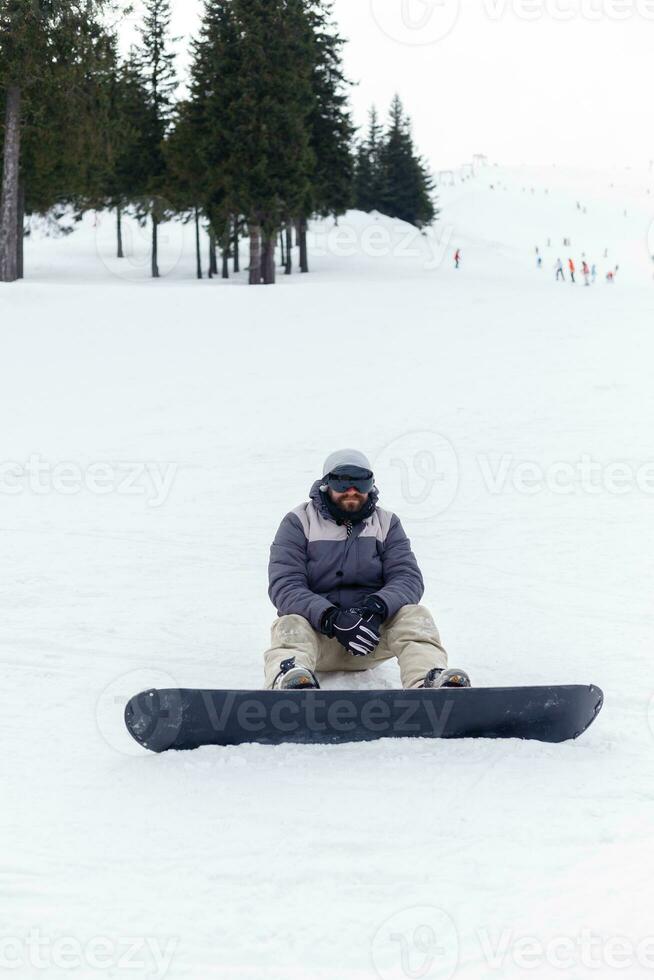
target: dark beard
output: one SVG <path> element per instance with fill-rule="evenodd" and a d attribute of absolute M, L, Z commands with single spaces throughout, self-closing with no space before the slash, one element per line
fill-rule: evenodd
<path fill-rule="evenodd" d="M 329 512 L 338 524 L 341 524 L 349 522 L 353 524 L 358 523 L 368 518 L 375 511 L 375 502 L 371 497 L 356 511 L 348 511 L 343 509 L 333 502 L 330 496 L 321 490 L 320 495 Z"/>

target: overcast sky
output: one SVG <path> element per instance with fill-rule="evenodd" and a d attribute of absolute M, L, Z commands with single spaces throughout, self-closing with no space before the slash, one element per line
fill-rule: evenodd
<path fill-rule="evenodd" d="M 384 113 L 394 92 L 398 90 L 413 120 L 417 144 L 435 171 L 469 161 L 474 153 L 485 153 L 495 163 L 641 164 L 654 158 L 654 115 L 651 93 L 654 40 L 654 0 L 336 0 L 334 10 L 342 33 L 347 39 L 346 70 L 356 85 L 351 94 L 356 124 L 365 124 L 368 106 L 374 101 Z M 187 37 L 197 30 L 201 0 L 172 0 L 176 32 Z"/>

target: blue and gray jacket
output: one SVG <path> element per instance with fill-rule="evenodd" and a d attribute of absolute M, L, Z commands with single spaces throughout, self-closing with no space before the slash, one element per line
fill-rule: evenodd
<path fill-rule="evenodd" d="M 349 526 L 337 523 L 322 499 L 319 479 L 312 487 L 309 502 L 298 506 L 283 519 L 271 548 L 269 571 L 269 595 L 280 615 L 296 614 L 304 617 L 318 631 L 325 611 L 334 606 L 346 608 L 359 605 L 372 594 L 385 602 L 390 619 L 403 605 L 419 603 L 424 591 L 423 579 L 408 539 L 397 516 L 376 506 L 378 493 L 375 488 L 370 495 L 374 506 L 370 517 Z"/>

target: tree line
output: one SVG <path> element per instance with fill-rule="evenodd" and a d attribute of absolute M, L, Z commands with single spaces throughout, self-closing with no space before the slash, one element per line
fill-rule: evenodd
<path fill-rule="evenodd" d="M 342 56 L 344 42 L 333 21 L 331 0 L 205 0 L 199 35 L 192 41 L 190 71 L 184 97 L 179 99 L 170 0 L 145 0 L 139 40 L 122 58 L 117 34 L 123 14 L 112 0 L 3 0 L 0 16 L 0 149 L 2 165 L 0 212 L 0 282 L 23 277 L 23 231 L 26 214 L 43 214 L 66 230 L 65 216 L 78 221 L 87 210 L 111 209 L 115 214 L 117 257 L 124 257 L 123 220 L 127 212 L 151 227 L 151 273 L 159 278 L 159 224 L 174 217 L 194 223 L 198 277 L 202 278 L 201 229 L 207 230 L 209 245 L 209 276 L 240 271 L 240 241 L 249 239 L 249 283 L 274 283 L 278 246 L 285 274 L 293 271 L 293 246 L 299 246 L 299 270 L 308 272 L 307 224 L 311 217 L 339 216 L 352 206 L 400 217 L 422 227 L 436 218 L 430 176 L 414 148 L 409 121 L 398 97 L 393 102 L 386 132 L 373 109 L 367 136 L 358 142 L 351 119 Z"/>
<path fill-rule="evenodd" d="M 397 94 L 391 104 L 388 129 L 384 130 L 375 107 L 370 110 L 368 133 L 359 144 L 356 151 L 354 194 L 354 207 L 367 212 L 376 210 L 393 217 L 399 218 L 420 228 L 430 225 L 438 216 L 433 194 L 434 184 L 427 167 L 415 150 L 411 130 L 411 123 Z"/>

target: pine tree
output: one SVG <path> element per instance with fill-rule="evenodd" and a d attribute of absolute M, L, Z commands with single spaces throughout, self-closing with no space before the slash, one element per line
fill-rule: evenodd
<path fill-rule="evenodd" d="M 206 0 L 199 38 L 193 43 L 193 62 L 191 72 L 191 96 L 188 109 L 189 149 L 193 159 L 186 164 L 194 168 L 199 207 L 208 221 L 211 243 L 210 275 L 218 271 L 214 255 L 214 244 L 219 245 L 223 256 L 223 277 L 228 275 L 226 262 L 233 244 L 233 224 L 238 221 L 238 203 L 236 199 L 234 179 L 238 164 L 234 159 L 235 142 L 233 137 L 232 106 L 240 91 L 241 47 L 234 5 L 226 0 Z"/>
<path fill-rule="evenodd" d="M 197 278 L 202 279 L 202 266 L 200 250 L 200 229 L 205 188 L 205 175 L 198 149 L 198 133 L 194 126 L 194 107 L 191 102 L 185 101 L 178 104 L 174 126 L 165 144 L 167 178 L 166 183 L 166 197 L 170 202 L 176 213 L 184 215 L 185 220 L 194 219 L 195 225 Z"/>
<path fill-rule="evenodd" d="M 230 106 L 230 130 L 233 142 L 228 168 L 228 179 L 238 205 L 238 212 L 246 217 L 250 236 L 250 284 L 275 282 L 275 246 L 278 232 L 288 215 L 300 214 L 309 192 L 309 178 L 313 165 L 308 118 L 313 106 L 311 82 L 312 67 L 308 21 L 303 0 L 233 0 L 238 30 L 239 83 Z"/>
<path fill-rule="evenodd" d="M 44 212 L 63 202 L 83 202 L 95 195 L 102 151 L 101 129 L 96 116 L 102 105 L 100 94 L 102 74 L 107 64 L 107 37 L 98 19 L 104 0 L 41 0 L 38 4 L 28 0 L 4 0 L 0 13 L 0 104 L 4 104 L 4 124 L 1 136 L 2 142 L 3 170 L 0 209 L 0 281 L 12 281 L 22 274 L 23 209 Z"/>
<path fill-rule="evenodd" d="M 380 210 L 389 216 L 399 218 L 420 228 L 432 223 L 437 215 L 432 196 L 434 186 L 426 167 L 414 148 L 410 121 L 403 108 L 400 98 L 396 94 L 391 105 L 389 130 L 383 144 L 380 157 L 383 182 L 382 198 Z"/>
<path fill-rule="evenodd" d="M 369 121 L 367 137 L 357 147 L 354 189 L 354 205 L 357 209 L 367 212 L 375 210 L 382 210 L 385 202 L 384 189 L 384 178 L 382 162 L 382 156 L 384 144 L 384 134 L 376 108 L 373 106 L 369 113 Z"/>
<path fill-rule="evenodd" d="M 148 97 L 136 53 L 133 49 L 122 63 L 116 57 L 110 82 L 108 117 L 106 126 L 107 142 L 105 193 L 105 206 L 116 210 L 117 257 L 124 258 L 122 227 L 122 218 L 125 211 L 132 205 L 143 200 L 149 174 L 146 168 L 149 159 L 147 144 L 150 120 Z"/>
<path fill-rule="evenodd" d="M 8 0 L 0 10 L 0 84 L 1 104 L 4 111 L 4 122 L 2 132 L 2 183 L 0 193 L 0 282 L 14 282 L 20 275 L 20 251 L 19 240 L 22 236 L 21 204 L 21 164 L 24 153 L 24 129 L 35 87 L 30 82 L 34 74 L 43 85 L 47 76 L 47 51 L 49 22 L 47 15 L 41 16 L 28 0 Z"/>
<path fill-rule="evenodd" d="M 164 140 L 172 121 L 174 109 L 174 94 L 177 86 L 172 45 L 179 39 L 170 37 L 171 13 L 170 0 L 144 0 L 145 14 L 140 31 L 141 42 L 138 54 L 138 61 L 148 100 L 148 126 L 144 162 L 146 177 L 143 190 L 144 196 L 141 213 L 150 216 L 152 227 L 152 244 L 151 265 L 153 278 L 159 278 L 158 253 L 158 225 L 166 216 L 168 209 L 162 195 L 165 183 L 165 167 Z"/>
<path fill-rule="evenodd" d="M 345 41 L 337 32 L 333 20 L 333 0 L 310 0 L 308 7 L 308 25 L 311 33 L 309 54 L 312 64 L 311 78 L 313 105 L 309 118 L 310 142 L 314 164 L 310 179 L 310 190 L 304 213 L 300 217 L 301 270 L 308 271 L 306 251 L 306 214 L 318 214 L 322 216 L 343 214 L 353 204 L 353 187 L 354 165 L 352 146 L 354 130 L 351 119 L 348 101 L 348 83 L 342 67 L 342 51 Z"/>

